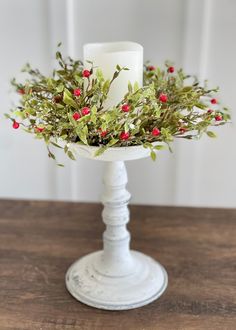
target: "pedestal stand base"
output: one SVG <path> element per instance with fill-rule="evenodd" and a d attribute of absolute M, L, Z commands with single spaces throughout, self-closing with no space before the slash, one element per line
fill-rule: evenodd
<path fill-rule="evenodd" d="M 113 276 L 104 274 L 103 271 L 96 267 L 103 256 L 103 250 L 90 254 L 76 261 L 68 270 L 66 276 L 66 286 L 70 293 L 79 301 L 93 307 L 109 310 L 127 310 L 143 306 L 151 302 L 160 297 L 167 287 L 168 279 L 165 269 L 157 262 L 151 258 L 137 251 L 131 251 L 131 255 L 133 260 L 133 267 L 132 272 L 127 275 L 121 276 Z"/>

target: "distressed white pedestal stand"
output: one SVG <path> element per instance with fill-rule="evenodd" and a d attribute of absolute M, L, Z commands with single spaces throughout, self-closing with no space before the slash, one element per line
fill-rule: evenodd
<path fill-rule="evenodd" d="M 79 149 L 79 155 L 88 158 L 106 161 L 104 181 L 105 189 L 102 199 L 104 205 L 104 209 L 102 213 L 103 220 L 106 225 L 106 229 L 103 235 L 103 250 L 92 253 L 83 257 L 75 262 L 68 270 L 66 276 L 66 286 L 70 293 L 78 300 L 88 305 L 98 308 L 110 310 L 126 310 L 142 306 L 147 304 L 158 298 L 166 289 L 168 280 L 166 271 L 161 265 L 150 257 L 139 252 L 130 250 L 129 246 L 130 240 L 130 234 L 125 227 L 129 220 L 129 211 L 127 206 L 130 199 L 130 193 L 126 190 L 127 178 L 127 174 L 124 161 L 129 160 L 147 157 L 150 152 L 142 147 L 111 148 L 99 157 L 94 158 L 94 153 L 97 147 L 86 147 L 82 146 L 77 149 Z"/>

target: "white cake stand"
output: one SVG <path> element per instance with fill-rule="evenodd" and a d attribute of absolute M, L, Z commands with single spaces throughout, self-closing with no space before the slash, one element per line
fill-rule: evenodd
<path fill-rule="evenodd" d="M 109 310 L 126 310 L 143 306 L 151 302 L 160 297 L 167 287 L 168 279 L 167 274 L 162 265 L 148 256 L 136 251 L 130 250 L 129 246 L 130 240 L 130 234 L 126 228 L 129 218 L 128 204 L 130 199 L 130 193 L 126 190 L 127 178 L 127 174 L 124 161 L 133 160 L 148 157 L 150 151 L 140 146 L 113 148 L 109 148 L 105 153 L 98 157 L 93 156 L 98 147 L 78 146 L 78 152 L 79 156 L 104 161 L 106 162 L 104 181 L 105 188 L 102 199 L 104 205 L 104 209 L 102 213 L 103 220 L 106 225 L 106 229 L 103 235 L 103 250 L 94 252 L 79 259 L 68 269 L 66 276 L 66 286 L 70 293 L 79 301 L 93 307 Z"/>

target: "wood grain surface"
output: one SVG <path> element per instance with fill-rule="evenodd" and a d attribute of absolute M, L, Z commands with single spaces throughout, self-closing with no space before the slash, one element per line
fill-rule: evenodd
<path fill-rule="evenodd" d="M 162 263 L 167 270 L 169 277 L 169 285 L 165 295 L 150 305 L 130 311 L 112 312 L 91 308 L 76 301 L 66 290 L 64 280 L 66 270 L 74 260 L 88 253 L 102 248 L 101 236 L 104 229 L 101 219 L 101 206 L 96 204 L 88 204 L 57 202 L 43 202 L 3 200 L 0 204 L 0 330 L 11 329 L 43 330 L 54 329 L 107 330 L 105 329 L 124 330 L 194 330 L 236 330 L 236 210 L 138 206 L 131 206 L 131 221 L 129 228 L 132 233 L 132 248 L 148 254 Z"/>

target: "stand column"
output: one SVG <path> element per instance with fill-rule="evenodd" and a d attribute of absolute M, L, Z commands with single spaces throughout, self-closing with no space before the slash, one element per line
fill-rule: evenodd
<path fill-rule="evenodd" d="M 130 250 L 129 246 L 130 240 L 130 234 L 126 228 L 129 218 L 128 203 L 130 199 L 130 193 L 126 190 L 127 176 L 124 161 L 116 161 L 114 162 L 106 162 L 104 180 L 104 192 L 102 198 L 104 209 L 102 213 L 103 220 L 106 226 L 106 229 L 103 235 L 103 250 L 94 252 L 79 259 L 71 266 L 67 272 L 66 279 L 66 285 L 70 293 L 78 300 L 88 305 L 98 308 L 110 310 L 127 310 L 145 305 L 158 298 L 164 291 L 167 285 L 167 275 L 163 267 L 157 262 L 151 258 L 139 252 Z"/>
<path fill-rule="evenodd" d="M 106 225 L 106 229 L 103 235 L 103 245 L 104 247 L 100 262 L 95 267 L 102 273 L 111 276 L 124 276 L 132 273 L 134 265 L 134 261 L 129 249 L 130 238 L 130 234 L 127 229 L 126 226 L 129 220 L 129 211 L 127 206 L 131 196 L 129 192 L 126 189 L 126 185 L 128 180 L 125 165 L 123 161 L 118 161 L 114 162 L 107 162 L 105 167 L 104 182 L 104 192 L 102 198 L 102 202 L 104 205 L 104 209 L 102 213 L 103 220 Z"/>

